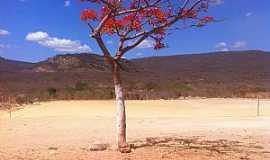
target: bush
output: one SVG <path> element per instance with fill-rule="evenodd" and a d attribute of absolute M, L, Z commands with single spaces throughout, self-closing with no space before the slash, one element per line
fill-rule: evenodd
<path fill-rule="evenodd" d="M 16 98 L 16 102 L 19 104 L 30 104 L 28 103 L 32 104 L 33 102 L 33 98 L 31 96 L 23 94 L 19 94 L 21 95 L 17 95 Z"/>
<path fill-rule="evenodd" d="M 77 82 L 75 85 L 74 89 L 78 91 L 80 91 L 84 90 L 88 88 L 88 84 L 84 82 Z"/>
<path fill-rule="evenodd" d="M 48 87 L 47 92 L 50 97 L 55 97 L 57 92 L 57 89 L 55 88 L 49 88 Z"/>
<path fill-rule="evenodd" d="M 193 89 L 190 85 L 181 83 L 172 83 L 174 84 L 170 84 L 168 87 L 169 89 L 173 91 L 176 95 L 176 96 L 180 97 L 178 96 L 183 96 L 185 97 L 189 95 L 189 91 L 190 93 Z"/>
<path fill-rule="evenodd" d="M 115 95 L 114 96 L 114 92 L 113 88 L 107 87 L 106 88 L 102 88 L 98 89 L 94 92 L 95 98 L 102 99 L 113 99 Z"/>
<path fill-rule="evenodd" d="M 158 84 L 152 82 L 149 82 L 145 85 L 145 89 L 148 91 L 154 90 L 154 89 L 158 88 Z"/>

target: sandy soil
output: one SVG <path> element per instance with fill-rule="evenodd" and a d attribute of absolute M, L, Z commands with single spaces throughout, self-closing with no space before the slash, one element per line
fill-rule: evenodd
<path fill-rule="evenodd" d="M 256 100 L 240 99 L 190 99 L 192 100 L 154 101 L 127 101 L 127 125 L 128 141 L 132 145 L 133 151 L 127 154 L 120 154 L 115 149 L 115 121 L 114 117 L 115 111 L 114 101 L 63 101 L 49 102 L 27 106 L 23 109 L 12 112 L 11 120 L 7 111 L 0 111 L 0 160 L 26 160 L 30 159 L 49 160 L 78 160 L 121 159 L 125 160 L 138 159 L 154 159 L 209 160 L 254 160 L 252 159 L 265 160 L 270 159 L 270 100 L 265 100 L 261 101 L 261 116 L 257 117 Z M 104 151 L 90 151 L 89 147 L 94 144 L 106 144 L 110 147 Z"/>

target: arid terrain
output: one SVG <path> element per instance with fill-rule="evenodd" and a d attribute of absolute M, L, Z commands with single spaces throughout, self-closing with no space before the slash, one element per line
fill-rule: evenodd
<path fill-rule="evenodd" d="M 227 52 L 219 52 L 199 54 L 192 54 L 168 56 L 157 56 L 145 58 L 122 60 L 122 75 L 126 98 L 131 100 L 168 99 L 192 96 L 190 97 L 227 98 L 233 98 L 237 97 L 246 98 L 253 98 L 259 96 L 262 98 L 270 98 L 270 53 L 262 51 L 231 51 Z M 17 61 L 0 58 L 0 94 L 16 96 L 18 100 L 24 102 L 32 101 L 61 100 L 71 100 L 108 99 L 114 99 L 114 88 L 112 81 L 110 66 L 104 62 L 104 58 L 100 55 L 85 53 L 79 54 L 68 54 L 51 57 L 44 61 L 33 63 Z"/>
<path fill-rule="evenodd" d="M 144 101 L 127 101 L 127 127 L 128 141 L 131 145 L 133 149 L 131 153 L 121 154 L 115 150 L 115 102 L 110 100 L 102 101 L 58 101 L 29 105 L 19 110 L 12 111 L 10 119 L 9 111 L 0 111 L 0 160 L 65 160 L 90 160 L 121 159 L 125 160 L 138 159 L 138 160 L 145 159 L 208 160 L 265 160 L 270 159 L 270 100 L 260 100 L 260 116 L 257 118 L 257 100 L 253 99 L 187 99 L 185 100 L 166 100 Z M 104 144 L 108 148 L 103 151 L 91 151 L 94 144 Z"/>

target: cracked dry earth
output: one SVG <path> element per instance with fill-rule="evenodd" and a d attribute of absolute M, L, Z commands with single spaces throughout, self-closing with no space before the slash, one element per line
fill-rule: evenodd
<path fill-rule="evenodd" d="M 121 154 L 115 150 L 115 123 L 114 116 L 115 112 L 114 101 L 60 101 L 37 104 L 26 106 L 22 109 L 12 112 L 10 120 L 9 113 L 5 111 L 0 111 L 0 160 L 90 160 L 119 160 L 117 159 L 130 160 L 137 159 L 156 160 L 161 159 L 170 160 L 174 159 L 181 160 L 270 160 L 270 100 L 263 100 L 261 103 L 261 116 L 256 118 L 256 100 L 244 99 L 189 99 L 191 100 L 157 101 L 127 101 L 127 125 L 128 141 L 132 149 L 132 153 Z M 102 146 L 101 151 L 95 151 L 90 147 L 97 143 L 97 146 Z"/>

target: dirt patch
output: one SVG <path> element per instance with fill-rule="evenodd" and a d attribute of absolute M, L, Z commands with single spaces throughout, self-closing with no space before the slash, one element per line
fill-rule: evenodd
<path fill-rule="evenodd" d="M 14 111 L 10 120 L 9 112 L 0 111 L 0 160 L 31 160 L 33 159 L 46 160 L 50 159 L 57 160 L 67 159 L 72 160 L 101 160 L 105 159 L 112 160 L 142 160 L 176 159 L 197 160 L 265 160 L 270 159 L 270 101 L 266 100 L 261 103 L 261 117 L 256 117 L 256 100 L 238 99 L 198 99 L 194 100 L 166 101 L 127 101 L 127 135 L 128 141 L 132 148 L 132 153 L 121 154 L 116 151 L 115 138 L 115 106 L 114 101 L 62 101 L 42 103 L 38 105 L 30 105 L 20 110 Z M 102 147 L 95 151 L 89 149 L 92 144 L 106 144 L 106 148 Z"/>
<path fill-rule="evenodd" d="M 174 159 L 203 160 L 214 160 L 218 159 L 223 160 L 266 160 L 270 158 L 269 152 L 264 150 L 263 146 L 255 146 L 247 144 L 237 141 L 231 141 L 223 139 L 215 140 L 207 140 L 196 137 L 149 137 L 144 140 L 139 140 L 130 142 L 132 149 L 131 153 L 122 154 L 106 145 L 102 144 L 95 144 L 95 148 L 99 148 L 102 147 L 102 149 L 87 149 L 83 148 L 79 149 L 70 149 L 54 147 L 50 147 L 47 151 L 40 149 L 25 150 L 22 152 L 13 153 L 8 155 L 4 152 L 0 152 L 0 154 L 3 160 L 7 159 L 18 160 L 39 159 L 43 160 L 52 159 L 67 159 L 74 160 L 76 159 L 85 160 L 89 159 L 94 160 L 108 159 L 113 160 L 117 160 L 121 159 L 126 160 L 138 160 L 142 159 L 149 160 L 155 159 L 156 160 L 170 160 Z"/>

